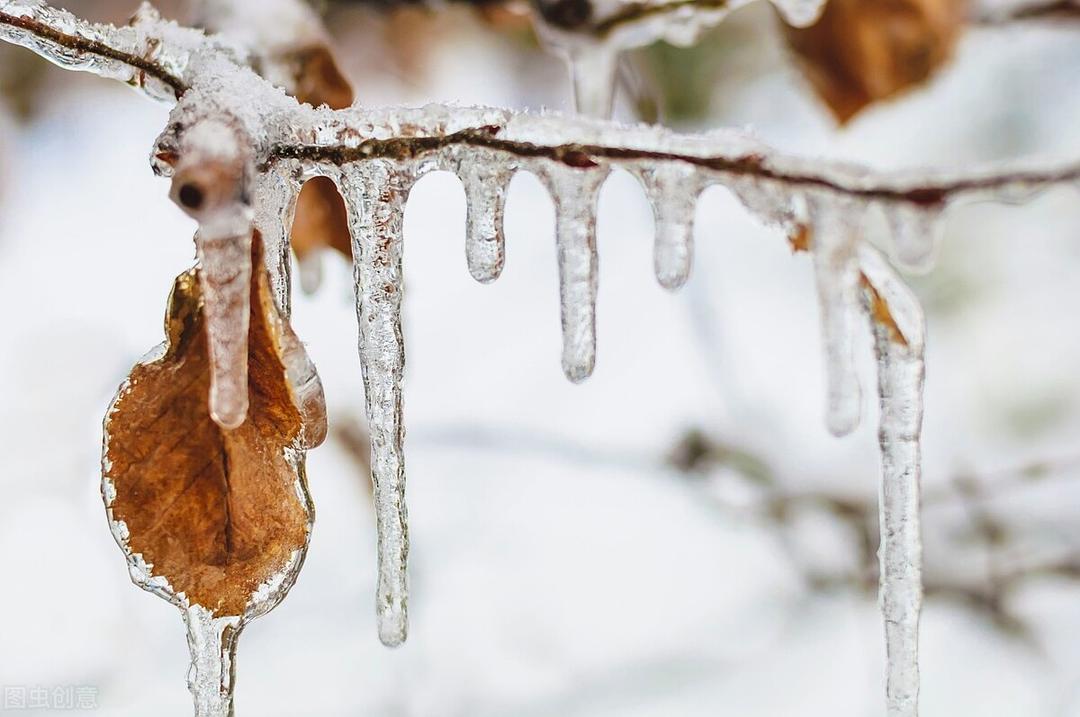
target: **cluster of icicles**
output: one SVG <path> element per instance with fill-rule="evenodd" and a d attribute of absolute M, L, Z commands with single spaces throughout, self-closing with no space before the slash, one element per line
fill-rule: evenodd
<path fill-rule="evenodd" d="M 496 109 L 446 107 L 331 110 L 300 105 L 245 67 L 244 51 L 162 20 L 145 8 L 130 28 L 91 25 L 37 2 L 0 0 L 0 38 L 28 47 L 60 65 L 122 80 L 176 105 L 154 151 L 157 172 L 171 175 L 179 162 L 209 159 L 239 165 L 243 189 L 198 217 L 197 251 L 210 288 L 205 297 L 212 372 L 211 414 L 226 429 L 245 420 L 249 244 L 222 240 L 258 229 L 265 243 L 267 268 L 278 307 L 288 317 L 290 301 L 290 227 L 298 193 L 306 180 L 320 175 L 334 180 L 347 206 L 353 249 L 360 355 L 370 433 L 378 539 L 378 636 L 390 646 L 406 637 L 408 539 L 404 493 L 402 217 L 410 186 L 428 171 L 449 170 L 461 178 L 467 200 L 466 258 L 471 275 L 481 283 L 496 280 L 504 265 L 503 213 L 508 185 L 516 171 L 531 171 L 544 182 L 554 201 L 565 375 L 577 383 L 592 374 L 596 358 L 595 304 L 597 293 L 596 211 L 598 191 L 612 168 L 626 169 L 641 181 L 655 216 L 655 273 L 661 285 L 674 290 L 688 279 L 692 261 L 693 220 L 698 196 L 713 183 L 727 187 L 761 220 L 807 240 L 817 281 L 827 367 L 827 425 L 838 436 L 852 431 L 860 419 L 861 395 L 852 343 L 869 317 L 876 345 L 882 465 L 881 539 L 881 599 L 886 625 L 888 715 L 915 716 L 918 690 L 917 635 L 921 600 L 919 502 L 924 330 L 920 305 L 882 254 L 861 237 L 869 213 L 882 211 L 893 231 L 892 258 L 901 265 L 926 267 L 934 252 L 934 229 L 947 197 L 985 196 L 986 183 L 970 177 L 874 176 L 855 168 L 784 157 L 748 136 L 726 130 L 699 137 L 549 114 L 522 114 Z M 194 605 L 188 611 L 195 676 L 231 671 L 221 632 L 237 626 L 211 619 Z M 206 697 L 224 683 L 200 678 L 191 682 L 202 714 L 215 714 L 232 700 Z M 152 60 L 169 73 L 164 78 L 132 65 L 131 57 Z M 1053 179 L 1031 178 L 1003 189 L 1033 190 Z M 928 184 L 955 188 L 931 197 L 915 190 Z M 64 37 L 83 40 L 75 51 Z"/>

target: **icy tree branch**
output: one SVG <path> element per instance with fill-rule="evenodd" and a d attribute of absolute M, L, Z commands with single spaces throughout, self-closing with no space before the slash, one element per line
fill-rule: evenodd
<path fill-rule="evenodd" d="M 339 165 L 368 159 L 417 160 L 460 149 L 493 151 L 525 161 L 551 160 L 570 167 L 587 168 L 597 164 L 680 163 L 711 172 L 798 189 L 824 190 L 857 198 L 933 207 L 963 196 L 1012 196 L 1054 185 L 1080 181 L 1080 160 L 1050 167 L 1014 165 L 963 172 L 931 171 L 875 172 L 859 166 L 783 155 L 746 135 L 725 129 L 704 135 L 679 135 L 657 127 L 620 125 L 553 114 L 536 115 L 496 109 L 431 106 L 420 109 L 392 108 L 360 108 L 332 111 L 300 105 L 246 69 L 246 53 L 227 42 L 159 19 L 154 12 L 142 11 L 128 28 L 82 23 L 69 14 L 34 2 L 0 0 L 0 34 L 6 40 L 26 47 L 62 66 L 118 79 L 161 97 L 149 80 L 168 87 L 172 96 L 179 99 L 192 87 L 218 88 L 223 112 L 236 102 L 229 92 L 242 87 L 245 100 L 259 95 L 273 114 L 249 112 L 257 121 L 245 123 L 252 136 L 268 136 L 268 145 L 259 160 L 265 165 L 285 158 L 325 165 Z M 315 139 L 307 129 L 318 122 L 327 127 Z"/>
<path fill-rule="evenodd" d="M 863 237 L 868 213 L 882 213 L 892 230 L 891 257 L 904 266 L 927 269 L 933 258 L 940 215 L 955 202 L 979 199 L 1016 201 L 1053 185 L 1080 183 L 1080 160 L 1046 167 L 1016 164 L 973 171 L 877 172 L 855 165 L 785 155 L 744 133 L 727 129 L 696 135 L 555 114 L 437 105 L 420 108 L 312 107 L 287 95 L 272 63 L 289 62 L 292 41 L 263 40 L 258 30 L 239 43 L 177 26 L 144 5 L 128 28 L 93 25 L 33 0 L 0 0 L 0 39 L 27 47 L 63 67 L 118 79 L 175 105 L 153 151 L 154 172 L 172 178 L 172 198 L 200 224 L 196 242 L 205 282 L 204 296 L 211 364 L 210 414 L 224 430 L 244 424 L 247 408 L 247 294 L 241 290 L 256 269 L 247 250 L 254 230 L 261 234 L 270 282 L 282 316 L 289 316 L 290 226 L 302 183 L 323 176 L 337 185 L 346 205 L 354 270 L 360 355 L 372 454 L 371 468 L 378 529 L 377 610 L 380 636 L 387 645 L 401 644 L 407 633 L 407 532 L 403 438 L 402 217 L 413 182 L 430 171 L 452 171 L 463 181 L 468 204 L 466 251 L 472 276 L 483 283 L 497 278 L 504 261 L 502 219 L 507 185 L 518 170 L 538 175 L 554 199 L 564 371 L 572 382 L 587 379 L 596 363 L 597 195 L 612 168 L 620 168 L 638 177 L 652 205 L 656 227 L 654 266 L 659 283 L 674 289 L 686 281 L 692 263 L 694 210 L 701 192 L 714 183 L 729 189 L 759 220 L 785 230 L 794 248 L 812 252 L 827 362 L 827 425 L 838 436 L 855 429 L 863 406 L 854 356 L 855 338 L 869 318 L 877 357 L 882 470 L 880 591 L 885 612 L 889 717 L 915 717 L 918 692 L 917 639 L 921 599 L 920 474 L 924 325 L 920 304 L 885 257 Z M 604 74 L 614 67 L 607 52 L 674 33 L 688 39 L 743 0 L 702 8 L 677 0 L 662 11 L 642 3 L 635 34 L 615 36 L 622 5 L 596 27 L 612 22 L 607 46 L 582 45 L 549 22 L 551 35 L 584 70 L 577 74 L 579 105 L 597 115 L 611 105 Z M 774 0 L 790 21 L 809 21 L 820 10 L 820 0 Z M 230 0 L 206 0 L 227 10 Z M 232 23 L 250 32 L 250 22 Z M 316 30 L 306 40 L 322 41 Z"/>

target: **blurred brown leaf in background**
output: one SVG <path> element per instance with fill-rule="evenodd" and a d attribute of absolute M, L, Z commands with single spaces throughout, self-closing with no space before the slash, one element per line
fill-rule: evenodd
<path fill-rule="evenodd" d="M 332 181 L 323 177 L 317 177 L 305 183 L 298 198 L 291 234 L 291 245 L 299 260 L 324 248 L 332 248 L 351 260 L 351 241 L 344 202 Z M 299 101 L 315 106 L 326 105 L 335 110 L 350 107 L 355 97 L 351 86 L 340 70 L 329 48 L 323 45 L 299 51 L 294 57 L 295 95 Z"/>
<path fill-rule="evenodd" d="M 923 83 L 949 59 L 966 18 L 967 0 L 829 0 L 819 21 L 813 26 L 801 29 L 784 26 L 787 44 L 794 52 L 804 73 L 814 89 L 841 123 L 846 122 L 868 105 L 895 95 Z"/>

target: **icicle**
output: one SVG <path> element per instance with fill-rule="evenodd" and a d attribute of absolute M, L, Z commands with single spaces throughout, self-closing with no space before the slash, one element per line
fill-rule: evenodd
<path fill-rule="evenodd" d="M 924 369 L 924 321 L 918 301 L 876 251 L 867 247 L 860 251 L 860 262 L 869 287 L 868 295 L 878 368 L 880 411 L 879 439 L 882 463 L 882 478 L 880 504 L 880 600 L 885 624 L 887 663 L 886 676 L 887 714 L 891 717 L 916 717 L 919 686 L 918 659 L 918 629 L 922 598 L 920 516 L 920 442 Z"/>
<path fill-rule="evenodd" d="M 821 15 L 825 5 L 825 0 L 771 0 L 783 16 L 787 23 L 796 27 L 806 27 L 814 24 Z"/>
<path fill-rule="evenodd" d="M 607 168 L 598 168 L 585 158 L 586 168 L 558 166 L 544 168 L 543 174 L 555 206 L 555 225 L 560 287 L 560 303 L 563 341 L 562 366 L 566 377 L 577 384 L 590 376 L 595 364 L 596 342 L 595 312 L 597 291 L 598 261 L 596 246 L 596 211 L 599 190 L 608 173 Z"/>
<path fill-rule="evenodd" d="M 942 232 L 942 215 L 945 207 L 940 205 L 924 206 L 904 202 L 885 207 L 885 215 L 892 234 L 893 244 L 891 253 L 895 261 L 906 269 L 918 272 L 928 271 L 932 267 L 940 243 Z"/>
<path fill-rule="evenodd" d="M 858 283 L 859 271 L 855 255 L 862 209 L 853 202 L 837 197 L 821 197 L 812 201 L 813 238 L 811 243 L 822 322 L 825 348 L 827 389 L 827 426 L 834 435 L 841 436 L 851 432 L 859 423 L 861 407 L 861 391 L 855 366 L 853 342 L 859 303 Z"/>
<path fill-rule="evenodd" d="M 407 632 L 407 565 L 408 541 L 403 444 L 402 391 L 404 352 L 401 324 L 402 283 L 402 217 L 410 178 L 387 161 L 370 161 L 348 166 L 342 173 L 342 193 L 348 208 L 353 247 L 355 285 L 359 331 L 359 347 L 372 452 L 371 464 L 377 525 L 378 561 L 377 610 L 379 636 L 383 643 L 393 647 L 404 642 Z"/>
<path fill-rule="evenodd" d="M 673 162 L 650 164 L 638 173 L 651 203 L 655 224 L 654 267 L 656 276 L 660 284 L 667 289 L 677 289 L 686 282 L 691 269 L 693 249 L 693 230 L 697 199 L 706 184 L 704 176 L 693 167 Z"/>
<path fill-rule="evenodd" d="M 194 605 L 185 609 L 184 616 L 187 629 L 191 663 L 187 683 L 194 699 L 195 717 L 233 717 L 233 699 L 235 656 L 237 641 L 241 628 L 241 618 L 233 616 L 217 618 L 204 607 Z"/>
<path fill-rule="evenodd" d="M 274 168 L 258 174 L 255 183 L 254 224 L 263 239 L 265 263 L 269 273 L 271 291 L 279 310 L 286 319 L 291 315 L 291 254 L 289 242 L 289 234 L 301 184 L 279 168 Z"/>
<path fill-rule="evenodd" d="M 605 120 L 612 115 L 618 60 L 618 53 L 616 49 L 600 43 L 579 47 L 570 53 L 570 68 L 576 113 Z"/>
<path fill-rule="evenodd" d="M 498 278 L 504 266 L 505 248 L 503 229 L 503 216 L 508 186 L 516 168 L 493 152 L 469 153 L 459 161 L 455 170 L 463 183 L 467 203 L 466 254 L 469 271 L 473 278 L 482 283 L 488 283 Z"/>
<path fill-rule="evenodd" d="M 208 237 L 200 231 L 196 236 L 197 254 L 201 269 L 199 276 L 205 303 L 206 328 L 209 345 L 211 382 L 209 396 L 209 411 L 213 420 L 224 428 L 236 428 L 244 422 L 248 408 L 247 341 L 250 314 L 251 233 L 220 237 Z"/>
<path fill-rule="evenodd" d="M 254 212 L 250 202 L 250 139 L 230 115 L 192 114 L 192 107 L 182 104 L 174 108 L 170 124 L 158 139 L 153 157 L 157 171 L 172 175 L 170 198 L 199 224 L 195 237 L 196 252 L 200 265 L 199 279 L 204 303 L 210 363 L 209 411 L 213 420 L 227 430 L 243 424 L 248 409 L 247 350 L 249 319 L 251 264 L 251 238 L 254 225 Z M 280 247 L 271 246 L 276 256 Z"/>

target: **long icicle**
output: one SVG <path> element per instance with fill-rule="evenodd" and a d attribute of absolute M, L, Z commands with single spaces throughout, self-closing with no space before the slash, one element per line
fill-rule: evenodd
<path fill-rule="evenodd" d="M 922 398 L 923 394 L 925 333 L 923 316 L 916 298 L 874 249 L 864 246 L 860 251 L 860 262 L 866 283 L 877 360 L 880 409 L 879 439 L 882 467 L 879 509 L 881 543 L 879 550 L 880 572 L 880 603 L 884 619 L 887 657 L 886 678 L 887 713 L 889 717 L 917 717 L 918 710 L 919 676 L 918 663 L 918 632 L 922 598 L 920 506 Z"/>
<path fill-rule="evenodd" d="M 563 341 L 562 366 L 567 378 L 576 383 L 587 379 L 594 369 L 596 350 L 596 301 L 598 285 L 598 260 L 596 244 L 596 215 L 599 190 L 608 173 L 606 168 L 591 167 L 587 169 L 557 167 L 546 170 L 544 176 L 555 205 L 555 225 L 560 291 L 560 304 Z"/>
<path fill-rule="evenodd" d="M 371 444 L 371 460 L 378 547 L 377 615 L 380 640 L 388 646 L 400 645 L 407 637 L 407 568 L 408 540 L 403 442 L 403 391 L 404 349 L 401 324 L 402 286 L 402 223 L 404 206 L 408 191 L 405 174 L 384 160 L 351 164 L 342 171 L 341 190 L 348 207 L 353 249 L 360 355 Z"/>
<path fill-rule="evenodd" d="M 188 676 L 188 685 L 193 697 L 196 717 L 233 717 L 233 687 L 236 645 L 241 629 L 241 618 L 235 616 L 215 618 L 210 610 L 194 604 L 184 610 L 184 618 L 187 628 L 191 664 Z"/>

